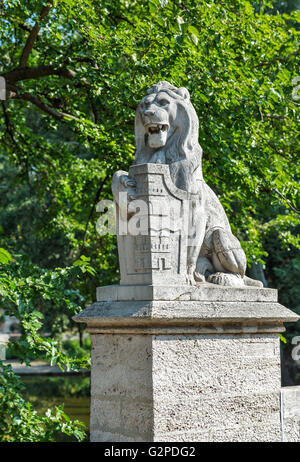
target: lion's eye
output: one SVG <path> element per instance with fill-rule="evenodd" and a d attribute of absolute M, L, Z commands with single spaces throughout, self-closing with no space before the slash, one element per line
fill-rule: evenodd
<path fill-rule="evenodd" d="M 169 104 L 169 101 L 165 99 L 163 99 L 159 101 L 159 104 L 163 106 Z"/>

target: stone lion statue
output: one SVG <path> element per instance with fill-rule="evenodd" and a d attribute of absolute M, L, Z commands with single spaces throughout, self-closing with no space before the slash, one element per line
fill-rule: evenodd
<path fill-rule="evenodd" d="M 232 286 L 253 286 L 262 287 L 262 283 L 246 276 L 246 256 L 237 238 L 233 235 L 223 207 L 214 192 L 205 182 L 202 175 L 202 149 L 198 140 L 198 134 L 199 122 L 187 88 L 178 88 L 165 81 L 160 81 L 149 89 L 137 108 L 135 122 L 136 151 L 134 164 L 161 163 L 169 165 L 170 175 L 177 188 L 196 194 L 199 200 L 195 201 L 191 208 L 193 216 L 192 221 L 197 229 L 197 238 L 188 249 L 187 258 L 187 284 L 198 284 L 206 281 L 217 284 Z M 115 199 L 118 203 L 118 192 L 127 190 L 129 202 L 134 199 L 134 179 L 129 177 L 126 172 L 120 171 L 113 176 L 112 187 Z"/>

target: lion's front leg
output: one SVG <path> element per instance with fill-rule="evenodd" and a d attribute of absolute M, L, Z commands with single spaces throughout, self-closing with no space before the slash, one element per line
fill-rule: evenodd
<path fill-rule="evenodd" d="M 187 263 L 187 273 L 186 280 L 187 284 L 191 285 L 195 285 L 201 282 L 205 282 L 205 277 L 197 272 L 196 269 L 197 262 L 203 242 L 205 233 L 206 225 L 206 216 L 203 208 L 201 204 L 200 200 L 190 200 L 188 235 Z"/>
<path fill-rule="evenodd" d="M 126 171 L 118 171 L 113 175 L 112 182 L 112 190 L 115 201 L 119 208 L 120 213 L 120 217 L 125 221 L 127 221 L 129 216 L 128 206 L 130 202 L 136 198 L 136 183 L 134 179 L 130 177 Z"/>
<path fill-rule="evenodd" d="M 195 282 L 194 274 L 195 268 L 191 266 L 187 268 L 186 281 L 187 284 L 190 285 L 196 285 L 196 280 Z"/>

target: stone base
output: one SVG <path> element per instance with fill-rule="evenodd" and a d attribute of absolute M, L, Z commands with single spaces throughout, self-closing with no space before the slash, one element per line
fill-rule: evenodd
<path fill-rule="evenodd" d="M 91 441 L 190 441 L 281 441 L 280 414 L 280 378 L 279 345 L 278 335 L 265 335 L 146 335 L 92 335 L 93 352 L 91 426 Z"/>
<path fill-rule="evenodd" d="M 198 300 L 180 300 L 98 301 L 74 318 L 78 322 L 86 322 L 92 339 L 91 408 L 91 441 L 121 442 L 154 441 L 158 442 L 225 441 L 281 441 L 280 408 L 280 390 L 281 384 L 279 340 L 278 333 L 284 330 L 283 322 L 297 321 L 299 317 L 274 301 L 274 292 L 263 293 L 264 289 L 227 289 L 227 301 L 220 301 L 220 291 L 211 292 L 210 285 L 198 292 Z M 242 294 L 241 290 L 256 290 L 256 296 L 251 292 L 247 301 L 247 293 Z M 266 301 L 256 301 L 258 293 Z"/>
<path fill-rule="evenodd" d="M 210 283 L 200 284 L 198 286 L 184 285 L 146 285 L 142 284 L 114 285 L 97 287 L 97 301 L 155 301 L 153 300 L 162 301 L 222 301 L 220 302 L 232 301 L 236 302 L 246 301 L 265 302 L 263 301 L 273 302 L 277 302 L 277 290 L 275 289 L 250 287 L 248 286 L 238 288 L 234 288 L 226 286 L 220 286 Z"/>

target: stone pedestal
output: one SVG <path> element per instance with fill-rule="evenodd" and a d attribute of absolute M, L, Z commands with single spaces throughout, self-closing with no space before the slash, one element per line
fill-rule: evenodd
<path fill-rule="evenodd" d="M 280 368 L 279 333 L 284 331 L 283 323 L 297 320 L 298 316 L 277 303 L 277 291 L 272 289 L 218 287 L 210 283 L 199 286 L 157 286 L 129 285 L 100 287 L 97 294 L 98 301 L 75 317 L 75 321 L 86 323 L 92 339 L 91 410 L 91 441 L 121 442 L 156 441 L 164 442 L 195 441 L 281 441 L 280 406 L 281 373 Z"/>

